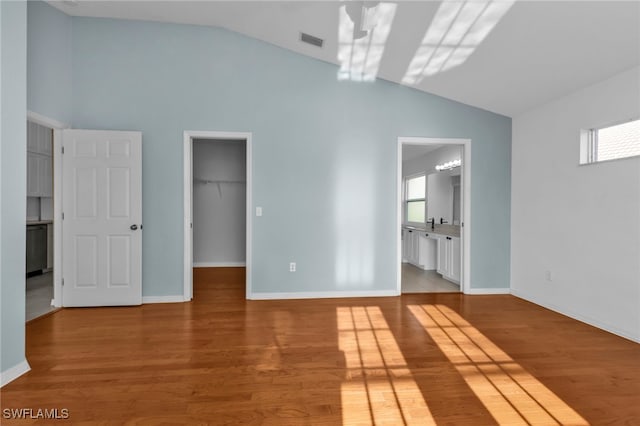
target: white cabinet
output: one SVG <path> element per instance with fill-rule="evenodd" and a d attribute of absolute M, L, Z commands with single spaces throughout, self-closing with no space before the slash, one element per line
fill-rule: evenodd
<path fill-rule="evenodd" d="M 435 240 L 431 238 L 423 231 L 412 229 L 402 229 L 402 256 L 403 262 L 407 262 L 422 269 L 429 270 L 436 268 L 436 253 L 437 249 Z"/>
<path fill-rule="evenodd" d="M 38 171 L 39 169 L 39 179 L 40 193 L 42 197 L 52 197 L 53 189 L 53 177 L 52 156 L 44 156 L 39 159 Z"/>
<path fill-rule="evenodd" d="M 53 178 L 52 167 L 52 130 L 46 127 L 32 122 L 28 122 L 27 131 L 27 196 L 34 197 L 52 197 Z"/>
<path fill-rule="evenodd" d="M 39 147 L 38 130 L 40 126 L 36 123 L 28 121 L 27 130 L 27 151 L 30 152 L 35 152 L 33 153 L 39 152 Z"/>
<path fill-rule="evenodd" d="M 48 156 L 52 156 L 52 129 L 29 121 L 27 127 L 27 151 Z"/>
<path fill-rule="evenodd" d="M 39 156 L 28 151 L 27 156 L 27 196 L 39 196 Z"/>
<path fill-rule="evenodd" d="M 437 238 L 432 237 L 430 233 L 421 232 L 419 235 L 419 264 L 422 269 L 427 270 L 432 270 L 436 269 L 437 265 Z"/>
<path fill-rule="evenodd" d="M 438 241 L 437 272 L 441 274 L 444 278 L 459 284 L 461 275 L 461 255 L 460 251 L 461 247 L 459 237 L 455 237 L 440 235 Z"/>
<path fill-rule="evenodd" d="M 419 262 L 419 246 L 418 231 L 410 229 L 403 229 L 403 259 L 407 262 L 418 266 Z"/>
<path fill-rule="evenodd" d="M 52 197 L 52 157 L 28 152 L 27 155 L 27 196 L 34 197 Z"/>
<path fill-rule="evenodd" d="M 449 279 L 459 284 L 461 277 L 461 249 L 460 238 L 452 237 L 449 245 L 450 253 L 450 258 Z"/>

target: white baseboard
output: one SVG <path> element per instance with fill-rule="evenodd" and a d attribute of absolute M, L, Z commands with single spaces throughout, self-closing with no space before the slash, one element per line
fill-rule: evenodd
<path fill-rule="evenodd" d="M 609 324 L 606 324 L 593 318 L 580 314 L 568 309 L 563 308 L 551 303 L 542 303 L 537 300 L 526 292 L 514 289 L 512 291 L 512 295 L 537 305 L 558 313 L 584 323 L 624 338 L 640 344 L 640 335 L 634 335 Z"/>
<path fill-rule="evenodd" d="M 470 288 L 464 293 L 470 295 L 494 295 L 511 294 L 511 288 Z"/>
<path fill-rule="evenodd" d="M 246 266 L 246 262 L 194 262 L 193 265 L 194 268 L 215 267 L 244 267 Z"/>
<path fill-rule="evenodd" d="M 310 299 L 333 298 L 354 298 L 377 297 L 393 297 L 401 295 L 397 290 L 373 290 L 371 291 L 344 291 L 322 292 L 279 292 L 273 293 L 255 292 L 248 296 L 248 299 L 253 300 L 272 300 L 295 299 Z"/>
<path fill-rule="evenodd" d="M 0 373 L 0 387 L 5 385 L 16 379 L 30 370 L 30 367 L 26 359 L 19 364 L 4 371 Z"/>
<path fill-rule="evenodd" d="M 142 296 L 142 304 L 167 303 L 178 303 L 185 302 L 184 295 L 171 295 L 169 296 Z"/>

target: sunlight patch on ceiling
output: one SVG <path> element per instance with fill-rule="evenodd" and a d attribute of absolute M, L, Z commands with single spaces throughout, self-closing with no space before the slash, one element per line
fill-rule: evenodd
<path fill-rule="evenodd" d="M 338 80 L 342 81 L 346 80 L 370 82 L 375 80 L 377 75 L 387 39 L 391 29 L 397 6 L 396 4 L 380 2 L 374 5 L 369 5 L 365 2 L 348 2 L 339 8 L 339 23 L 338 32 L 339 44 L 337 57 L 341 67 L 338 73 Z"/>
<path fill-rule="evenodd" d="M 434 17 L 403 78 L 401 83 L 412 85 L 420 83 L 424 78 L 449 70 L 464 63 L 493 29 L 511 7 L 516 0 L 487 0 L 475 1 L 471 0 L 463 1 L 448 0 L 442 2 Z"/>

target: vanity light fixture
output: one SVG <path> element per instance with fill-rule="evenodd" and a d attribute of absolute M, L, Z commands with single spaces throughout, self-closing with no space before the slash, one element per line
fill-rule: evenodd
<path fill-rule="evenodd" d="M 458 159 L 457 160 L 453 160 L 442 164 L 436 165 L 435 170 L 440 171 L 450 170 L 454 168 L 462 166 L 461 165 L 461 161 L 462 160 Z"/>

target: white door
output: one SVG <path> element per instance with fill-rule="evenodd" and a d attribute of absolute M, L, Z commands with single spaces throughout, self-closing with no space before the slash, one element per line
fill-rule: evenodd
<path fill-rule="evenodd" d="M 142 156 L 140 132 L 81 130 L 63 130 L 62 135 L 64 152 L 62 193 L 63 203 L 63 269 L 63 306 L 94 306 L 137 305 L 141 304 L 142 199 L 141 174 Z"/>

